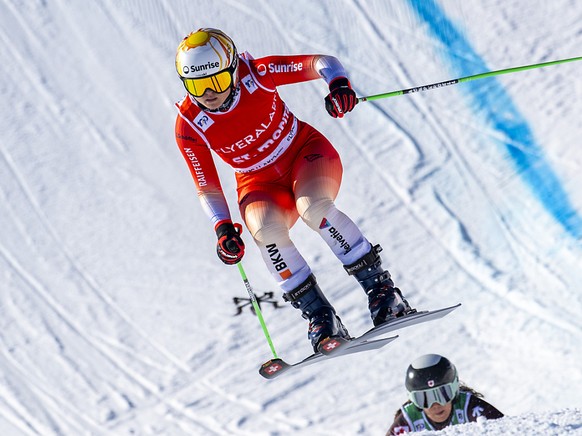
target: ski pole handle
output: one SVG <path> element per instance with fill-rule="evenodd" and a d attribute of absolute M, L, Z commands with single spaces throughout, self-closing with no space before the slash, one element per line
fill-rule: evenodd
<path fill-rule="evenodd" d="M 251 302 L 259 321 L 270 348 L 273 354 L 273 357 L 277 359 L 278 357 L 268 330 L 255 294 L 249 282 L 243 267 L 242 262 L 238 262 L 237 265 L 242 278 L 249 296 Z"/>
<path fill-rule="evenodd" d="M 424 85 L 417 87 L 411 88 L 363 97 L 358 98 L 358 102 L 372 101 L 401 95 L 408 94 L 440 88 L 474 80 L 516 72 L 545 67 L 547 66 L 582 60 L 582 57 L 575 57 L 559 60 L 546 62 L 535 64 L 492 71 L 451 80 Z"/>

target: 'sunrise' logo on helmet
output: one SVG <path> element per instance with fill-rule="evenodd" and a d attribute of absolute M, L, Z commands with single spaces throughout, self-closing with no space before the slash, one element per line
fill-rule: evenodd
<path fill-rule="evenodd" d="M 191 66 L 184 65 L 182 68 L 184 74 L 189 74 L 190 72 L 194 72 L 205 71 L 209 69 L 218 68 L 219 66 L 219 62 L 210 62 L 210 61 L 205 64 L 199 65 L 189 65 Z"/>

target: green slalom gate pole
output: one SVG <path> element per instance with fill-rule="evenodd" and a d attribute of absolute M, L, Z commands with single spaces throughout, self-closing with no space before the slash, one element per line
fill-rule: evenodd
<path fill-rule="evenodd" d="M 498 70 L 460 78 L 406 89 L 380 94 L 358 98 L 358 102 L 372 101 L 385 98 L 425 91 L 470 81 L 485 78 L 516 72 L 539 68 L 554 65 L 582 60 L 582 57 L 575 57 L 566 59 L 559 60 L 535 64 Z"/>
<path fill-rule="evenodd" d="M 238 269 L 240 273 L 246 288 L 252 305 L 261 325 L 263 331 L 273 355 L 274 358 L 279 359 L 275 349 L 269 333 L 260 308 L 254 292 L 248 280 L 242 264 L 242 262 L 237 263 Z"/>

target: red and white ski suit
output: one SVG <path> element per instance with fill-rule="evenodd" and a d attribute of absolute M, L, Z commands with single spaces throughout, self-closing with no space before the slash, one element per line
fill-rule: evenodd
<path fill-rule="evenodd" d="M 299 217 L 321 236 L 344 265 L 354 263 L 370 250 L 370 244 L 353 222 L 333 205 L 340 186 L 343 170 L 339 155 L 330 142 L 312 126 L 296 118 L 279 96 L 277 86 L 322 78 L 329 84 L 334 78 L 347 76 L 337 58 L 330 56 L 314 55 L 271 56 L 255 59 L 245 53 L 239 56 L 238 83 L 231 106 L 225 111 L 211 111 L 201 108 L 191 96 L 187 95 L 177 106 L 179 110 L 175 128 L 176 140 L 193 176 L 202 205 L 215 227 L 231 218 L 211 152 L 213 151 L 236 171 L 238 199 L 241 216 L 260 250 L 265 263 L 283 291 L 290 291 L 304 281 L 312 271 L 289 237 L 289 230 Z"/>

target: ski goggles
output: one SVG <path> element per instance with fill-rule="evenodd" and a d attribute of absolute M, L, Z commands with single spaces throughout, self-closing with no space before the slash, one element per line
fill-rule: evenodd
<path fill-rule="evenodd" d="M 453 381 L 455 382 L 450 383 L 430 389 L 409 392 L 409 398 L 414 405 L 421 409 L 430 408 L 434 403 L 438 403 L 443 406 L 455 398 L 459 391 L 458 380 Z"/>
<path fill-rule="evenodd" d="M 209 89 L 217 93 L 221 93 L 226 91 L 230 88 L 234 81 L 234 77 L 236 69 L 236 64 L 227 69 L 210 76 L 198 78 L 181 78 L 186 90 L 195 97 L 201 97 L 207 89 Z"/>

